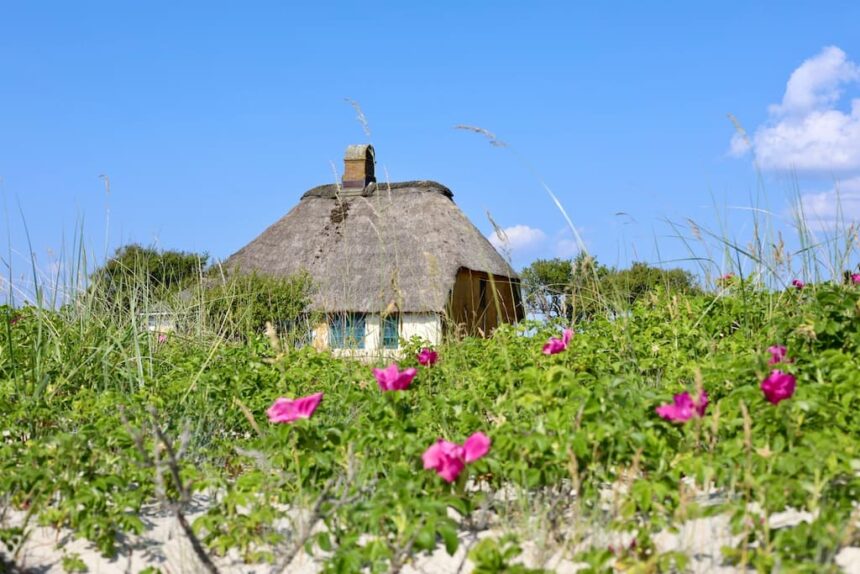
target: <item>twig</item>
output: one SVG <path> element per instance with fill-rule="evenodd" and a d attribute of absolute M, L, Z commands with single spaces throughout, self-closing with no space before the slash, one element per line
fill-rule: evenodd
<path fill-rule="evenodd" d="M 327 497 L 332 487 L 332 478 L 326 484 L 310 511 L 309 516 L 301 530 L 299 535 L 295 542 L 286 553 L 273 571 L 276 572 L 286 572 L 295 557 L 299 552 L 310 537 L 314 527 L 318 521 L 322 518 L 321 508 Z M 337 484 L 340 485 L 341 479 L 338 479 Z"/>
<path fill-rule="evenodd" d="M 463 557 L 457 569 L 456 574 L 462 574 L 463 571 L 469 558 L 469 553 L 478 540 L 478 533 L 489 528 L 489 520 L 487 517 L 492 502 L 493 496 L 492 491 L 483 501 L 480 508 L 477 513 L 468 514 L 465 518 L 465 526 L 466 530 L 469 534 L 469 539 L 466 545 Z M 481 517 L 480 522 L 476 522 L 475 515 Z"/>
<path fill-rule="evenodd" d="M 472 548 L 478 540 L 478 529 L 473 529 L 470 533 L 470 538 L 466 546 L 464 554 L 456 572 L 456 574 L 462 574 L 464 568 L 469 558 L 469 554 Z"/>
<path fill-rule="evenodd" d="M 411 553 L 415 539 L 417 535 L 413 535 L 408 541 L 406 545 L 395 552 L 394 556 L 392 559 L 390 567 L 389 574 L 399 574 L 406 560 Z M 423 526 L 423 522 L 419 527 Z"/>
<path fill-rule="evenodd" d="M 180 502 L 188 502 L 188 491 L 181 477 L 178 458 L 171 442 L 167 439 L 162 430 L 157 424 L 153 424 L 155 435 L 164 447 L 168 457 L 166 464 L 173 477 L 175 483 L 180 495 Z M 152 417 L 154 423 L 156 420 L 157 412 L 155 408 L 150 408 L 149 412 Z M 183 440 L 180 442 L 184 442 L 188 432 L 183 432 Z M 184 450 L 183 446 L 180 450 Z"/>
<path fill-rule="evenodd" d="M 181 527 L 188 538 L 197 557 L 211 574 L 218 574 L 219 572 L 217 568 L 211 560 L 182 512 L 179 504 L 174 503 L 173 508 L 175 516 Z"/>
<path fill-rule="evenodd" d="M 350 472 L 346 479 L 342 476 L 335 481 L 331 479 L 327 482 L 314 504 L 298 538 L 282 558 L 278 565 L 271 571 L 277 573 L 286 573 L 291 563 L 310 537 L 317 523 L 336 512 L 341 507 L 351 504 L 362 497 L 375 486 L 375 480 L 351 496 L 347 497 L 346 493 L 352 480 L 352 472 Z M 331 491 L 343 486 L 340 498 L 336 499 L 331 507 L 323 513 L 322 509 L 323 504 L 329 500 L 328 495 Z"/>
<path fill-rule="evenodd" d="M 219 571 L 209 556 L 204 547 L 193 531 L 182 510 L 183 503 L 187 503 L 189 499 L 189 490 L 181 476 L 179 461 L 184 453 L 188 443 L 189 433 L 187 428 L 183 431 L 178 452 L 157 423 L 157 411 L 154 407 L 149 409 L 149 413 L 152 419 L 152 427 L 157 440 L 153 446 L 152 457 L 147 452 L 142 433 L 133 431 L 123 409 L 120 408 L 120 417 L 126 429 L 143 459 L 144 465 L 155 469 L 156 491 L 162 505 L 170 509 L 190 543 L 195 554 L 207 571 L 211 574 L 219 574 Z M 172 500 L 162 477 L 166 469 L 172 476 L 180 496 L 180 500 Z M 168 457 L 164 461 L 161 455 L 162 448 Z"/>
<path fill-rule="evenodd" d="M 250 410 L 242 401 L 235 397 L 233 399 L 235 405 L 238 406 L 241 411 L 258 436 L 264 436 L 259 426 Z"/>

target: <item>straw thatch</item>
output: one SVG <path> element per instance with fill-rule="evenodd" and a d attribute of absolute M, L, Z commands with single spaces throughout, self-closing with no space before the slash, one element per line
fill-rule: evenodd
<path fill-rule="evenodd" d="M 305 193 L 297 206 L 246 246 L 227 259 L 226 267 L 244 272 L 258 272 L 287 277 L 306 270 L 315 282 L 314 308 L 325 312 L 445 312 L 458 269 L 464 268 L 508 278 L 517 278 L 515 272 L 454 203 L 449 189 L 433 181 L 414 181 L 394 184 L 371 184 L 362 189 L 346 193 L 336 185 L 319 186 Z"/>

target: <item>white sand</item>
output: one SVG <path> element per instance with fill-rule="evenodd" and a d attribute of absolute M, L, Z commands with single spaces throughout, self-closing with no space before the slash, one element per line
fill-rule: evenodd
<path fill-rule="evenodd" d="M 153 507 L 148 509 L 143 517 L 148 528 L 142 536 L 133 536 L 123 542 L 119 556 L 113 560 L 105 559 L 88 541 L 73 538 L 69 531 L 37 526 L 30 528 L 28 537 L 14 558 L 5 553 L 6 561 L 13 561 L 21 570 L 49 574 L 63 574 L 62 558 L 76 553 L 87 566 L 90 573 L 136 573 L 148 566 L 154 566 L 166 574 L 196 573 L 205 572 L 174 516 Z M 711 573 L 736 572 L 735 568 L 722 564 L 721 546 L 734 546 L 739 538 L 730 534 L 728 516 L 719 516 L 691 520 L 683 524 L 677 532 L 662 531 L 653 540 L 660 551 L 681 551 L 690 557 L 690 571 L 696 573 Z M 475 537 L 463 531 L 459 550 L 451 557 L 441 546 L 431 554 L 415 556 L 401 571 L 405 574 L 468 574 L 472 569 L 471 563 L 463 561 Z M 579 570 L 578 565 L 563 556 L 561 552 L 542 552 L 536 542 L 524 541 L 521 560 L 529 566 L 539 566 L 561 574 L 570 574 Z M 271 564 L 253 565 L 243 564 L 237 554 L 212 558 L 223 574 L 259 574 L 271 572 Z M 310 556 L 301 551 L 285 571 L 291 574 L 316 574 L 321 571 L 322 556 Z M 835 562 L 848 574 L 860 574 L 860 548 L 843 548 Z M 789 527 L 813 518 L 809 514 L 788 509 L 769 518 L 773 528 Z M 591 532 L 586 543 L 629 544 L 630 535 Z M 20 524 L 25 513 L 13 512 L 7 515 L 5 526 Z M 503 534 L 497 529 L 480 532 L 476 538 L 499 537 Z M 188 515 L 189 522 L 203 513 L 204 504 L 197 504 L 197 511 Z M 289 528 L 287 521 L 281 526 Z"/>

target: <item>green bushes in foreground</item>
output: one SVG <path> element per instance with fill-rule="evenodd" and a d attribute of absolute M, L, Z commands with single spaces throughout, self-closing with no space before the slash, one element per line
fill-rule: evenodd
<path fill-rule="evenodd" d="M 262 337 L 240 344 L 190 339 L 174 333 L 161 343 L 153 336 L 104 325 L 84 324 L 67 315 L 34 309 L 0 310 L 0 501 L 17 510 L 30 509 L 42 522 L 69 527 L 108 554 L 117 552 L 116 533 L 140 531 L 139 511 L 158 494 L 175 501 L 183 485 L 215 495 L 216 501 L 194 528 L 209 551 L 218 554 L 236 547 L 247 560 L 280 560 L 279 548 L 297 541 L 280 539 L 272 524 L 296 505 L 307 506 L 326 527 L 298 542 L 326 553 L 328 572 L 386 571 L 412 554 L 443 546 L 454 552 L 459 529 L 479 528 L 486 508 L 500 520 L 539 520 L 553 543 L 569 550 L 582 541 L 583 529 L 630 532 L 638 545 L 621 553 L 594 546 L 577 554 L 596 571 L 616 565 L 657 571 L 683 567 L 684 556 L 656 554 L 650 536 L 693 517 L 722 512 L 731 514 L 741 541 L 725 558 L 767 571 L 775 567 L 811 571 L 829 568 L 838 549 L 859 542 L 856 504 L 860 482 L 860 287 L 824 284 L 776 293 L 757 291 L 739 283 L 718 294 L 680 295 L 661 291 L 639 298 L 629 312 L 579 323 L 565 351 L 546 356 L 541 349 L 557 329 L 532 323 L 499 328 L 490 339 L 467 339 L 442 346 L 435 366 L 420 366 L 414 342 L 399 365 L 419 369 L 407 390 L 381 393 L 369 365 L 336 359 L 308 348 L 278 354 Z M 487 455 L 469 464 L 451 484 L 422 465 L 422 454 L 441 437 L 459 445 L 479 430 L 493 441 Z M 184 444 L 180 485 L 169 477 L 161 487 L 141 455 L 160 441 L 150 430 L 158 426 L 171 441 Z M 277 397 L 300 397 L 324 393 L 312 416 L 286 424 L 268 423 L 266 413 Z M 773 405 L 759 386 L 774 368 L 769 347 L 785 346 L 787 360 L 779 366 L 797 379 L 793 395 Z M 696 397 L 704 390 L 709 398 L 705 412 L 681 424 L 662 419 L 655 410 L 685 391 Z M 486 542 L 475 555 L 484 572 L 505 571 L 516 545 L 507 540 L 500 549 Z M 811 522 L 774 531 L 760 518 L 789 507 L 811 512 Z M 696 492 L 717 492 L 715 506 L 704 507 Z M 1 539 L 12 547 L 16 534 L 7 531 Z M 606 505 L 606 492 L 616 492 L 613 504 Z"/>

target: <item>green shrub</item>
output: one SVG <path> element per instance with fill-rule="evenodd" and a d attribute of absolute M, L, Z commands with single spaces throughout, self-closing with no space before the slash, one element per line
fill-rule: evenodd
<path fill-rule="evenodd" d="M 217 284 L 209 283 L 205 291 L 207 321 L 211 329 L 234 339 L 264 332 L 266 323 L 270 323 L 283 333 L 288 333 L 293 339 L 301 340 L 306 337 L 313 322 L 308 313 L 312 284 L 310 277 L 306 273 L 285 279 L 258 274 L 236 274 Z"/>
<path fill-rule="evenodd" d="M 457 550 L 457 529 L 487 508 L 500 517 L 524 516 L 555 536 L 568 536 L 559 526 L 573 516 L 597 531 L 622 531 L 639 542 L 618 554 L 597 545 L 579 555 L 599 572 L 610 559 L 644 571 L 682 569 L 683 556 L 656 554 L 650 536 L 706 513 L 729 513 L 743 542 L 726 557 L 765 570 L 826 571 L 839 548 L 858 543 L 855 502 L 860 496 L 860 289 L 852 285 L 822 284 L 776 292 L 739 284 L 717 293 L 675 294 L 659 288 L 634 300 L 625 314 L 599 313 L 577 325 L 568 349 L 556 355 L 542 355 L 541 346 L 558 330 L 535 323 L 502 326 L 488 339 L 469 338 L 439 346 L 439 363 L 420 370 L 408 391 L 380 393 L 369 366 L 306 348 L 283 354 L 258 332 L 265 320 L 299 318 L 306 286 L 298 279 L 277 296 L 279 283 L 253 278 L 224 286 L 218 322 L 234 325 L 237 341 L 176 336 L 159 343 L 155 336 L 103 320 L 32 308 L 0 311 L 0 492 L 13 508 L 31 507 L 43 522 L 70 528 L 109 555 L 116 551 L 116 533 L 139 531 L 137 513 L 156 493 L 156 473 L 141 465 L 134 443 L 117 412 L 122 405 L 132 428 L 145 428 L 151 406 L 171 440 L 191 429 L 181 473 L 198 489 L 219 492 L 218 498 L 194 526 L 213 554 L 235 549 L 247 560 L 272 558 L 266 543 L 282 544 L 272 525 L 285 517 L 284 506 L 314 508 L 325 529 L 314 530 L 304 544 L 326 551 L 328 572 L 387 572 L 405 551 Z M 471 463 L 451 485 L 422 465 L 422 453 L 440 437 L 458 443 L 479 430 L 493 439 L 488 456 Z M 785 344 L 791 361 L 779 366 L 798 378 L 795 395 L 775 406 L 765 400 L 758 385 L 771 369 L 767 347 Z M 678 424 L 658 418 L 654 409 L 682 391 L 698 392 L 699 384 L 711 399 L 704 417 Z M 290 424 L 268 424 L 265 411 L 277 397 L 300 397 L 319 392 L 325 395 L 313 417 Z M 473 555 L 485 571 L 516 571 L 516 544 L 485 542 Z M 789 506 L 812 513 L 813 522 L 771 532 L 763 518 Z M 709 510 L 695 501 L 693 488 L 720 494 Z M 607 509 L 605 491 L 612 484 L 626 485 Z M 22 533 L 0 531 L 2 542 L 13 545 Z M 418 367 L 412 347 L 399 366 Z M 513 491 L 513 501 L 490 495 Z"/>
<path fill-rule="evenodd" d="M 630 306 L 647 294 L 660 290 L 683 295 L 701 293 L 695 278 L 690 272 L 678 268 L 664 269 L 640 262 L 634 262 L 630 268 L 624 269 L 611 268 L 600 264 L 596 259 L 581 252 L 573 261 L 564 259 L 536 260 L 521 272 L 526 304 L 530 311 L 549 319 L 564 318 L 569 321 L 591 319 L 602 313 L 616 314 L 627 311 Z"/>
<path fill-rule="evenodd" d="M 133 308 L 141 310 L 147 301 L 165 298 L 170 292 L 175 292 L 201 277 L 208 261 L 208 254 L 194 253 L 171 250 L 159 250 L 153 247 L 145 247 L 135 244 L 119 247 L 105 265 L 92 274 L 90 281 L 90 296 L 96 301 L 104 305 L 109 309 L 113 308 L 127 311 Z"/>

